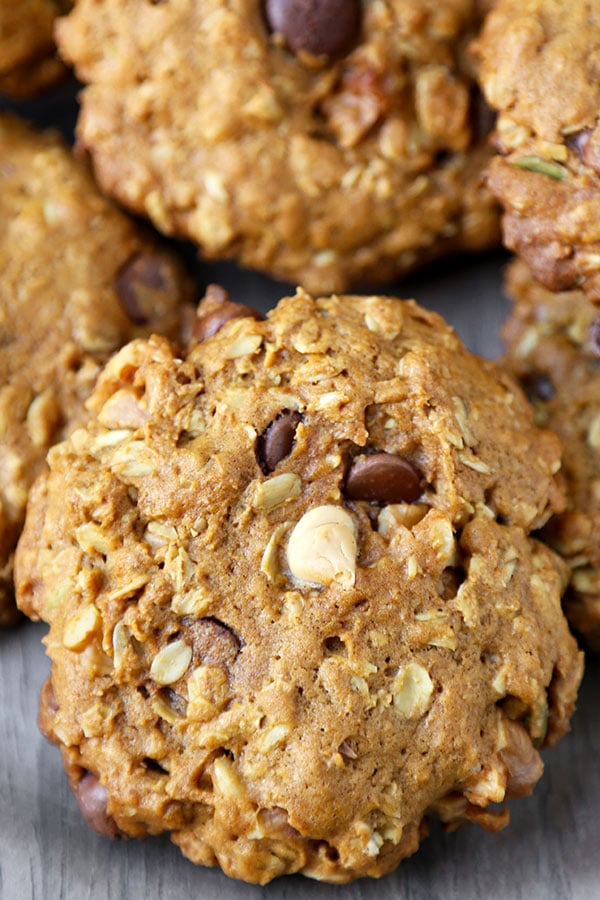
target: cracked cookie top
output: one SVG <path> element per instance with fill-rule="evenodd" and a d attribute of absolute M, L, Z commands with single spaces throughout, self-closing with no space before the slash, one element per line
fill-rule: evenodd
<path fill-rule="evenodd" d="M 451 825 L 471 820 L 493 830 L 504 826 L 508 814 L 487 804 L 530 792 L 542 769 L 537 747 L 554 741 L 568 728 L 582 663 L 560 607 L 567 566 L 533 535 L 564 502 L 558 476 L 560 445 L 555 435 L 534 427 L 531 408 L 512 380 L 496 366 L 470 354 L 440 317 L 409 302 L 375 296 L 315 298 L 302 291 L 281 301 L 265 320 L 213 287 L 199 307 L 194 340 L 183 354 L 161 338 L 133 341 L 108 362 L 88 403 L 91 419 L 49 453 L 49 470 L 33 488 L 17 561 L 18 600 L 26 613 L 51 623 L 46 641 L 53 671 L 42 697 L 40 721 L 48 737 L 60 745 L 69 777 L 87 821 L 103 833 L 138 836 L 167 830 L 189 858 L 254 883 L 297 871 L 334 882 L 388 871 L 417 848 L 431 811 Z"/>
<path fill-rule="evenodd" d="M 481 185 L 481 170 L 489 157 L 481 102 L 466 47 L 481 19 L 480 4 L 472 0 L 376 0 L 317 3 L 201 0 L 167 3 L 79 0 L 72 14 L 58 24 L 58 44 L 85 84 L 77 140 L 90 152 L 101 186 L 131 208 L 150 217 L 161 231 L 194 239 L 207 259 L 229 257 L 315 291 L 339 290 L 365 279 L 384 281 L 448 250 L 482 248 L 497 241 L 497 212 L 488 190 Z"/>

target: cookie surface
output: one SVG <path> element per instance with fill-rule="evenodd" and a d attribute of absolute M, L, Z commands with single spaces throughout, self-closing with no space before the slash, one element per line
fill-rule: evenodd
<path fill-rule="evenodd" d="M 0 400 L 0 622 L 6 623 L 16 614 L 12 585 L 12 562 L 14 549 L 24 517 L 28 489 L 42 465 L 49 445 L 63 437 L 84 412 L 83 406 L 101 364 L 128 340 L 155 330 L 177 337 L 180 307 L 190 290 L 181 266 L 98 192 L 87 169 L 77 162 L 55 134 L 40 134 L 11 116 L 0 117 Z"/>
<path fill-rule="evenodd" d="M 64 75 L 65 67 L 56 55 L 53 33 L 56 17 L 68 11 L 72 5 L 70 0 L 0 0 L 0 91 L 19 97 L 31 94 L 55 82 Z"/>
<path fill-rule="evenodd" d="M 502 155 L 492 161 L 486 181 L 505 209 L 503 227 L 505 244 L 524 258 L 538 280 L 554 292 L 581 287 L 593 302 L 600 303 L 600 128 L 597 117 L 600 106 L 600 76 L 598 66 L 600 47 L 600 7 L 595 0 L 526 0 L 499 0 L 486 22 L 478 47 L 481 60 L 480 82 L 490 104 L 499 111 L 496 140 Z"/>
<path fill-rule="evenodd" d="M 319 292 L 341 290 L 350 283 L 386 280 L 447 251 L 480 249 L 497 242 L 497 209 L 481 182 L 481 171 L 490 154 L 477 112 L 481 109 L 465 48 L 478 27 L 481 13 L 475 0 L 385 2 L 267 3 L 266 8 L 258 0 L 236 0 L 224 5 L 220 0 L 149 4 L 144 0 L 80 0 L 70 16 L 58 23 L 59 47 L 88 87 L 83 92 L 78 141 L 91 152 L 97 177 L 106 191 L 127 206 L 150 217 L 160 231 L 192 238 L 207 258 L 236 257 L 241 263 Z M 313 29 L 301 29 L 293 16 L 300 5 L 303 20 L 313 22 Z M 308 20 L 304 12 L 314 6 L 326 11 Z"/>
<path fill-rule="evenodd" d="M 443 320 L 412 303 L 378 297 L 314 299 L 302 291 L 280 302 L 265 321 L 248 315 L 213 290 L 200 307 L 195 343 L 179 356 L 165 339 L 132 342 L 107 364 L 90 402 L 94 417 L 49 454 L 49 472 L 35 484 L 17 557 L 18 600 L 28 614 L 50 622 L 47 646 L 53 669 L 39 709 L 42 728 L 60 746 L 70 780 L 88 822 L 105 834 L 145 835 L 167 830 L 188 857 L 254 883 L 297 870 L 329 882 L 385 873 L 416 849 L 432 810 L 451 826 L 469 820 L 497 830 L 508 814 L 485 809 L 488 803 L 528 793 L 542 771 L 534 744 L 552 743 L 568 728 L 582 663 L 559 606 L 567 566 L 532 535 L 563 502 L 556 476 L 561 448 L 555 435 L 534 428 L 531 409 L 512 381 L 495 366 L 469 354 Z"/>
<path fill-rule="evenodd" d="M 507 345 L 505 360 L 510 370 L 520 379 L 536 408 L 540 423 L 558 433 L 564 442 L 563 473 L 567 482 L 569 504 L 567 511 L 553 517 L 544 531 L 547 539 L 571 565 L 572 575 L 564 604 L 568 619 L 592 648 L 600 652 L 600 318 L 597 310 L 581 291 L 553 294 L 537 283 L 523 263 L 515 263 L 508 270 L 507 287 L 514 304 L 512 314 L 505 326 L 504 334 Z"/>

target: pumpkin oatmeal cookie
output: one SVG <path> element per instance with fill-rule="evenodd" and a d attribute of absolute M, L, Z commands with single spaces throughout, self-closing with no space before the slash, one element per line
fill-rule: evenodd
<path fill-rule="evenodd" d="M 18 599 L 24 611 L 51 624 L 46 643 L 53 671 L 42 695 L 41 728 L 61 748 L 67 773 L 86 820 L 104 834 L 139 836 L 166 831 L 194 863 L 221 866 L 229 875 L 259 884 L 293 871 L 331 882 L 382 875 L 417 848 L 431 813 L 451 828 L 469 820 L 494 831 L 506 824 L 508 813 L 488 805 L 529 793 L 543 770 L 537 747 L 552 743 L 567 729 L 581 672 L 581 655 L 563 617 L 560 600 L 568 567 L 533 535 L 564 502 L 558 480 L 560 441 L 534 425 L 531 408 L 513 381 L 496 366 L 470 354 L 439 316 L 394 298 L 345 296 L 315 299 L 303 291 L 281 301 L 265 320 L 213 287 L 200 305 L 192 342 L 183 354 L 162 337 L 133 341 L 108 362 L 88 403 L 91 419 L 49 453 L 49 468 L 33 489 L 17 561 Z"/>
<path fill-rule="evenodd" d="M 552 517 L 544 532 L 547 540 L 569 563 L 572 573 L 564 603 L 568 619 L 593 650 L 600 651 L 600 315 L 581 290 L 552 294 L 535 280 L 523 262 L 516 262 L 508 269 L 507 289 L 515 305 L 504 329 L 507 350 L 504 362 L 521 383 L 535 406 L 539 423 L 557 432 L 564 442 L 562 470 L 567 483 L 568 506 L 566 511 Z"/>
<path fill-rule="evenodd" d="M 83 402 L 89 393 L 100 366 L 129 339 L 157 330 L 177 337 L 180 306 L 189 293 L 187 278 L 178 263 L 99 193 L 87 169 L 76 161 L 54 133 L 38 133 L 12 116 L 0 115 L 0 624 L 7 624 L 16 617 L 12 580 L 13 552 L 23 523 L 28 490 L 43 464 L 49 445 L 63 437 L 84 412 Z"/>
<path fill-rule="evenodd" d="M 482 87 L 491 105 L 498 111 L 496 142 L 500 155 L 491 162 L 486 182 L 504 207 L 503 229 L 505 244 L 525 259 L 535 277 L 553 292 L 581 288 L 594 303 L 600 302 L 600 8 L 597 0 L 499 0 L 486 21 L 477 49 L 481 60 L 480 75 Z"/>
<path fill-rule="evenodd" d="M 317 292 L 340 291 L 352 283 L 387 280 L 446 252 L 487 248 L 498 240 L 497 208 L 480 176 L 490 154 L 482 124 L 481 101 L 466 46 L 479 27 L 482 11 L 477 0 L 332 0 L 305 2 L 278 0 L 183 0 L 177 3 L 149 3 L 145 0 L 78 0 L 72 14 L 58 23 L 58 44 L 84 84 L 77 140 L 90 152 L 100 184 L 128 207 L 149 217 L 162 232 L 193 239 L 207 259 L 231 258 Z"/>

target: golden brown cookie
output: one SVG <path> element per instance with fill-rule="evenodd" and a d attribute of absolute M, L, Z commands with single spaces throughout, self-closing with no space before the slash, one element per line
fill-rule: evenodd
<path fill-rule="evenodd" d="M 596 303 L 600 302 L 600 127 L 598 120 L 600 105 L 600 4 L 595 0 L 499 0 L 486 21 L 478 47 L 481 62 L 480 79 L 489 103 L 499 112 L 496 139 L 501 155 L 492 161 L 486 182 L 504 207 L 503 231 L 505 244 L 525 259 L 536 278 L 551 290 L 558 291 L 580 287 Z"/>
<path fill-rule="evenodd" d="M 90 153 L 102 188 L 135 211 L 147 215 L 162 232 L 190 237 L 208 259 L 230 258 L 320 293 L 367 280 L 383 281 L 450 251 L 483 249 L 498 241 L 497 210 L 480 176 L 489 154 L 480 119 L 481 104 L 465 47 L 479 26 L 481 14 L 477 0 L 328 0 L 324 3 L 199 0 L 150 4 L 144 0 L 79 0 L 72 14 L 58 24 L 58 44 L 85 84 L 77 138 Z"/>
<path fill-rule="evenodd" d="M 59 80 L 65 74 L 65 67 L 56 54 L 53 32 L 56 17 L 72 8 L 71 0 L 0 0 L 0 91 L 18 97 L 29 95 Z"/>
<path fill-rule="evenodd" d="M 564 442 L 563 468 L 568 490 L 568 509 L 553 517 L 545 529 L 546 539 L 570 563 L 572 574 L 564 605 L 570 622 L 594 650 L 600 651 L 600 317 L 597 310 L 580 290 L 553 294 L 534 280 L 524 263 L 516 262 L 507 271 L 507 289 L 514 302 L 512 313 L 504 328 L 504 335 L 507 346 L 505 361 L 508 367 L 520 380 L 535 406 L 539 423 L 557 432 Z"/>
<path fill-rule="evenodd" d="M 487 805 L 529 793 L 542 772 L 538 746 L 553 742 L 567 729 L 581 672 L 581 658 L 560 607 L 567 566 L 532 534 L 560 507 L 559 440 L 533 425 L 531 408 L 508 375 L 469 353 L 439 317 L 409 302 L 373 296 L 315 299 L 302 291 L 281 301 L 265 320 L 213 289 L 201 305 L 193 344 L 181 355 L 165 339 L 135 340 L 109 361 L 90 400 L 91 420 L 49 453 L 49 471 L 34 486 L 17 558 L 19 601 L 26 613 L 51 623 L 47 643 L 53 672 L 41 699 L 41 728 L 60 746 L 71 783 L 88 822 L 105 834 L 141 836 L 167 830 L 189 858 L 254 883 L 295 871 L 332 882 L 383 874 L 416 849 L 431 812 L 451 826 L 470 820 L 494 831 L 506 824 L 508 813 Z"/>
<path fill-rule="evenodd" d="M 0 117 L 0 622 L 5 625 L 16 615 L 12 583 L 12 557 L 24 517 L 28 490 L 42 465 L 49 446 L 64 436 L 84 412 L 83 403 L 90 391 L 99 368 L 115 350 L 134 337 L 158 331 L 177 337 L 180 307 L 190 290 L 180 265 L 99 193 L 86 167 L 77 162 L 54 133 L 39 134 L 13 117 Z"/>

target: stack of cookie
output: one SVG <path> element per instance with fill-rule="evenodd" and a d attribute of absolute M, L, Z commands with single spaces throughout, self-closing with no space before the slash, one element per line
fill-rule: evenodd
<path fill-rule="evenodd" d="M 9 115 L 0 118 L 0 552 L 0 618 L 14 618 L 13 584 L 21 611 L 50 625 L 46 643 L 53 669 L 41 695 L 40 727 L 61 750 L 68 778 L 88 824 L 110 837 L 169 833 L 188 858 L 257 884 L 294 871 L 331 882 L 384 874 L 417 848 L 434 813 L 450 829 L 470 820 L 494 832 L 506 825 L 508 813 L 492 804 L 529 794 L 543 771 L 539 751 L 567 732 L 584 663 L 563 611 L 594 646 L 600 644 L 600 411 L 593 391 L 600 352 L 600 321 L 582 290 L 596 300 L 593 101 L 540 106 L 518 82 L 531 76 L 530 53 L 548 44 L 549 80 L 568 64 L 577 31 L 560 31 L 558 0 L 500 1 L 482 24 L 489 4 L 476 0 L 181 0 L 177 3 L 77 0 L 53 30 L 63 59 L 84 83 L 77 132 L 78 159 L 53 135 L 38 133 Z M 489 248 L 500 238 L 496 195 L 505 208 L 504 239 L 558 295 L 536 283 L 523 261 L 511 266 L 508 285 L 516 299 L 503 366 L 472 355 L 440 317 L 407 300 L 332 292 L 396 278 L 445 254 Z M 230 259 L 301 286 L 265 315 L 213 284 L 194 312 L 194 289 L 173 244 L 167 248 L 115 204 L 147 218 L 164 236 L 190 239 L 206 260 Z M 49 53 L 47 43 L 8 70 L 2 89 L 17 95 L 32 89 L 19 75 Z M 478 77 L 499 117 L 493 136 L 502 156 L 492 160 L 491 119 L 478 90 Z M 10 6 L 20 27 L 30 0 Z M 582 21 L 594 3 L 580 3 Z"/>

